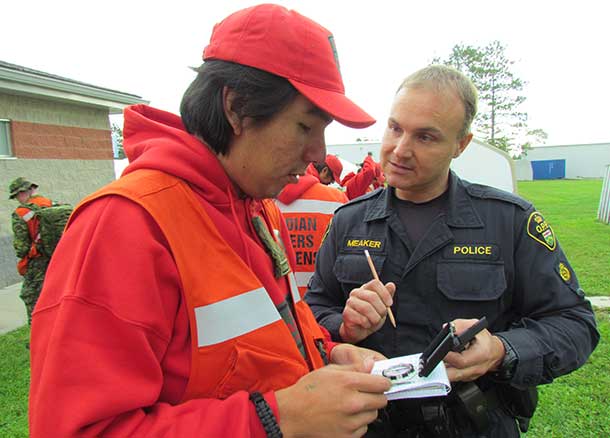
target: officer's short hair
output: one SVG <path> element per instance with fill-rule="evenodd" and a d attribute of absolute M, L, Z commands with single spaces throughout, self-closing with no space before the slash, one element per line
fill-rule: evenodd
<path fill-rule="evenodd" d="M 236 94 L 233 107 L 241 121 L 246 117 L 252 118 L 254 124 L 259 126 L 265 123 L 294 100 L 298 92 L 286 79 L 255 68 L 221 60 L 207 60 L 199 67 L 193 69 L 199 74 L 184 93 L 180 107 L 180 113 L 187 132 L 200 138 L 216 153 L 226 155 L 229 151 L 229 145 L 232 135 L 232 128 L 225 116 L 223 104 L 223 89 L 225 85 Z"/>
<path fill-rule="evenodd" d="M 397 91 L 397 93 L 404 88 L 435 87 L 436 90 L 441 90 L 449 88 L 453 89 L 457 94 L 464 106 L 464 118 L 462 128 L 459 133 L 459 140 L 470 132 L 471 126 L 477 112 L 478 91 L 470 79 L 461 72 L 451 67 L 440 65 L 431 65 L 413 73 L 404 79 Z"/>

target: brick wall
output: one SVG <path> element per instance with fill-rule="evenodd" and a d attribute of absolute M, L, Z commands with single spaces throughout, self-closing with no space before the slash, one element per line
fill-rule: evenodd
<path fill-rule="evenodd" d="M 12 151 L 16 158 L 41 159 L 77 159 L 81 160 L 98 159 L 112 160 L 113 156 L 110 130 L 97 129 L 55 125 L 18 121 L 12 120 L 11 125 Z"/>

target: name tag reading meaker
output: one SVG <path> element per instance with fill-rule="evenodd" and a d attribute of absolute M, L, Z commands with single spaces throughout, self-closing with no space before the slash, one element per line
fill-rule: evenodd
<path fill-rule="evenodd" d="M 345 238 L 344 245 L 344 249 L 361 251 L 366 249 L 379 251 L 383 250 L 384 244 L 383 239 L 374 238 L 361 238 L 350 236 Z"/>

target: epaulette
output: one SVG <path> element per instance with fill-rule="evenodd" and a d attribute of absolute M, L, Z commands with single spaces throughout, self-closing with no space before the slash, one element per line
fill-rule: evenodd
<path fill-rule="evenodd" d="M 378 188 L 373 191 L 360 196 L 351 200 L 350 200 L 346 203 L 338 207 L 335 211 L 335 213 L 339 210 L 347 207 L 353 205 L 357 204 L 373 197 L 377 196 L 382 192 L 383 188 Z"/>
<path fill-rule="evenodd" d="M 463 183 L 467 191 L 471 196 L 483 199 L 493 199 L 515 204 L 524 210 L 529 210 L 533 205 L 528 201 L 514 194 L 489 186 L 472 183 Z"/>

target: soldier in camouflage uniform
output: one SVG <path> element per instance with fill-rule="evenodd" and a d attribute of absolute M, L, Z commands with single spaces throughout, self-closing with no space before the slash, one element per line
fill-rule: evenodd
<path fill-rule="evenodd" d="M 31 324 L 31 315 L 39 296 L 50 257 L 42 253 L 37 246 L 40 239 L 38 220 L 33 211 L 26 204 L 34 204 L 41 207 L 48 207 L 52 205 L 52 201 L 40 195 L 35 194 L 38 185 L 27 180 L 20 176 L 9 184 L 9 199 L 17 199 L 20 204 L 12 214 L 12 226 L 14 234 L 14 240 L 13 244 L 19 261 L 17 265 L 18 271 L 24 278 L 20 295 L 26 307 L 28 324 Z"/>

